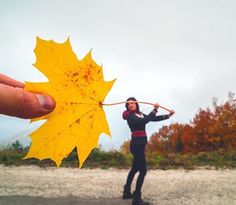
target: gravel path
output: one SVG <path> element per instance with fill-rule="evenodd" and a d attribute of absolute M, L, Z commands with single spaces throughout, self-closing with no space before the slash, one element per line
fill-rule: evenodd
<path fill-rule="evenodd" d="M 60 204 L 56 201 L 66 202 L 61 204 L 73 204 L 73 199 L 76 204 L 127 204 L 131 204 L 130 200 L 124 202 L 120 199 L 123 185 L 126 179 L 128 170 L 122 170 L 110 169 L 106 170 L 96 169 L 84 169 L 80 170 L 76 168 L 41 168 L 33 166 L 7 167 L 0 165 L 0 203 L 1 205 L 9 201 L 18 201 L 30 198 L 36 201 L 45 200 L 44 204 L 50 204 L 51 199 L 53 204 Z M 149 170 L 147 174 L 143 188 L 143 195 L 145 199 L 150 201 L 156 205 L 217 205 L 236 205 L 236 170 L 214 170 L 198 169 L 193 171 L 179 170 Z M 77 203 L 79 201 L 82 203 Z M 34 202 L 33 204 L 38 204 Z"/>

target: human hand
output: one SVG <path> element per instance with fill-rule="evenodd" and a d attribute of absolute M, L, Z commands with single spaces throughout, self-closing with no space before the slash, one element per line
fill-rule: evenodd
<path fill-rule="evenodd" d="M 158 109 L 160 105 L 157 103 L 154 104 L 154 109 Z"/>
<path fill-rule="evenodd" d="M 51 112 L 52 112 L 55 107 L 56 103 L 52 97 L 45 94 L 40 94 L 28 92 L 29 91 L 24 90 L 24 83 L 17 81 L 6 76 L 2 74 L 0 74 L 0 114 L 8 115 L 26 119 L 38 117 L 45 115 Z"/>
<path fill-rule="evenodd" d="M 169 114 L 169 118 L 170 117 L 175 113 L 174 110 L 171 110 Z"/>

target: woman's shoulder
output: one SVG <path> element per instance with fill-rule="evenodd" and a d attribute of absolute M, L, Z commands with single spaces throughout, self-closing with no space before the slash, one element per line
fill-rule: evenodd
<path fill-rule="evenodd" d="M 137 117 L 144 116 L 144 114 L 143 113 L 138 111 L 139 112 L 135 111 L 125 110 L 122 115 L 123 119 L 126 120 L 130 117 L 133 116 L 133 117 Z"/>
<path fill-rule="evenodd" d="M 128 110 L 125 110 L 122 115 L 123 119 L 126 120 L 127 120 L 128 116 L 132 113 Z"/>
<path fill-rule="evenodd" d="M 124 111 L 122 117 L 123 115 L 123 119 L 126 120 L 130 120 L 134 119 L 134 120 L 136 119 L 145 118 L 148 116 L 142 112 L 138 111 L 139 112 L 135 111 L 137 112 L 130 111 L 126 110 L 128 111 Z"/>

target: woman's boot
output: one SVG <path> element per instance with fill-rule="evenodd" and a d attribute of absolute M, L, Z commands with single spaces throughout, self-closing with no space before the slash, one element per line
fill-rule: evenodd
<path fill-rule="evenodd" d="M 138 192 L 134 191 L 133 194 L 133 198 L 132 205 L 149 205 L 149 202 L 146 202 L 142 200 L 141 196 L 141 192 Z"/>
<path fill-rule="evenodd" d="M 131 199 L 132 198 L 131 187 L 126 185 L 124 185 L 123 197 L 121 198 L 126 199 Z"/>

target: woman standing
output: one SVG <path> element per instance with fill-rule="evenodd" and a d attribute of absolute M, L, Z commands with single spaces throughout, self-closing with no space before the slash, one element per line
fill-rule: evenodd
<path fill-rule="evenodd" d="M 132 205 L 149 205 L 149 203 L 142 200 L 141 195 L 141 190 L 147 170 L 146 160 L 145 155 L 145 147 L 147 143 L 147 136 L 145 130 L 145 126 L 148 122 L 153 121 L 159 121 L 167 119 L 175 113 L 172 111 L 167 115 L 162 115 L 156 116 L 157 110 L 160 105 L 156 103 L 152 111 L 148 116 L 139 111 L 139 106 L 136 99 L 133 97 L 127 98 L 126 109 L 123 113 L 123 119 L 127 120 L 127 122 L 131 131 L 131 137 L 130 150 L 133 156 L 133 162 L 131 170 L 129 172 L 126 183 L 124 186 L 123 199 L 128 199 L 133 198 Z M 131 195 L 131 184 L 135 175 L 139 171 L 139 175 L 137 179 L 135 191 Z"/>

